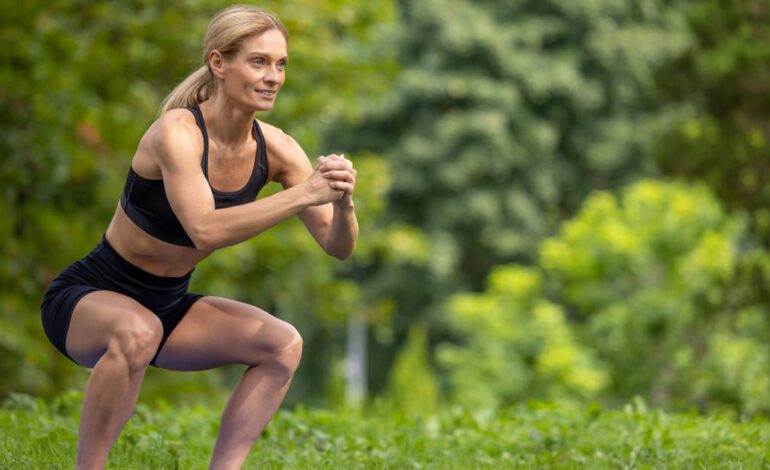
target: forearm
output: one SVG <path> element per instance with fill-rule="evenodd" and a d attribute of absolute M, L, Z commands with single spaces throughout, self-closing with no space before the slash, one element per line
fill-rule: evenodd
<path fill-rule="evenodd" d="M 309 196 L 299 187 L 292 187 L 271 196 L 249 203 L 232 207 L 212 210 L 202 216 L 192 229 L 191 237 L 198 249 L 211 250 L 236 244 L 249 239 L 296 214 L 312 205 Z"/>
<path fill-rule="evenodd" d="M 327 234 L 324 245 L 324 250 L 329 254 L 339 259 L 343 260 L 351 256 L 355 248 L 358 235 L 358 225 L 353 205 L 351 200 L 349 204 L 340 205 L 332 204 L 334 208 L 331 222 Z"/>

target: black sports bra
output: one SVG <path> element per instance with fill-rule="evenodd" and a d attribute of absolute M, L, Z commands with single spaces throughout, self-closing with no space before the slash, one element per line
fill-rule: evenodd
<path fill-rule="evenodd" d="M 138 176 L 130 166 L 120 202 L 121 206 L 126 214 L 135 224 L 154 237 L 172 244 L 191 247 L 195 246 L 174 213 L 168 201 L 162 179 L 149 179 Z M 256 154 L 251 176 L 245 186 L 239 190 L 230 192 L 218 191 L 209 184 L 215 200 L 216 209 L 248 203 L 255 200 L 260 190 L 267 183 L 268 171 L 268 163 L 264 137 L 255 118 L 253 125 L 253 131 L 257 144 Z M 187 108 L 192 112 L 203 136 L 204 148 L 200 165 L 208 182 L 208 136 L 200 108 L 196 105 Z"/>

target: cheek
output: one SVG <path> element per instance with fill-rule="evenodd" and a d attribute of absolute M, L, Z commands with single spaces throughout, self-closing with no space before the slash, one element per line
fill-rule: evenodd
<path fill-rule="evenodd" d="M 241 90 L 245 85 L 242 79 L 232 76 L 228 78 L 230 79 L 225 81 L 225 89 L 231 92 L 237 92 Z"/>
<path fill-rule="evenodd" d="M 230 70 L 230 77 L 233 82 L 242 83 L 250 81 L 256 75 L 255 70 L 247 67 L 235 67 Z"/>

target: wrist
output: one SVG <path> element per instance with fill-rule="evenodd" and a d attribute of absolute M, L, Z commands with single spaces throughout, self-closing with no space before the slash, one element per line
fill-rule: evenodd
<path fill-rule="evenodd" d="M 351 195 L 345 195 L 337 200 L 333 202 L 334 207 L 340 209 L 353 209 L 355 205 Z"/>
<path fill-rule="evenodd" d="M 312 193 L 306 189 L 304 184 L 302 184 L 289 189 L 289 190 L 296 189 L 298 193 L 298 199 L 303 209 L 313 206 L 317 205 L 317 201 Z"/>

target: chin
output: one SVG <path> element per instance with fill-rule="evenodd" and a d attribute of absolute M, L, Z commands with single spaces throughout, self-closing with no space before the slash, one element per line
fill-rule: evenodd
<path fill-rule="evenodd" d="M 253 110 L 254 113 L 267 112 L 271 111 L 273 108 L 272 106 L 268 107 L 262 106 L 256 106 L 258 107 L 254 107 Z"/>
<path fill-rule="evenodd" d="M 272 110 L 274 106 L 273 103 L 262 103 L 256 102 L 258 103 L 245 101 L 238 104 L 238 107 L 243 109 L 244 111 L 252 113 L 260 112 L 264 112 Z"/>
<path fill-rule="evenodd" d="M 256 111 L 269 111 L 273 109 L 274 108 L 274 104 L 269 104 L 267 105 L 263 104 L 260 104 L 256 105 Z"/>

